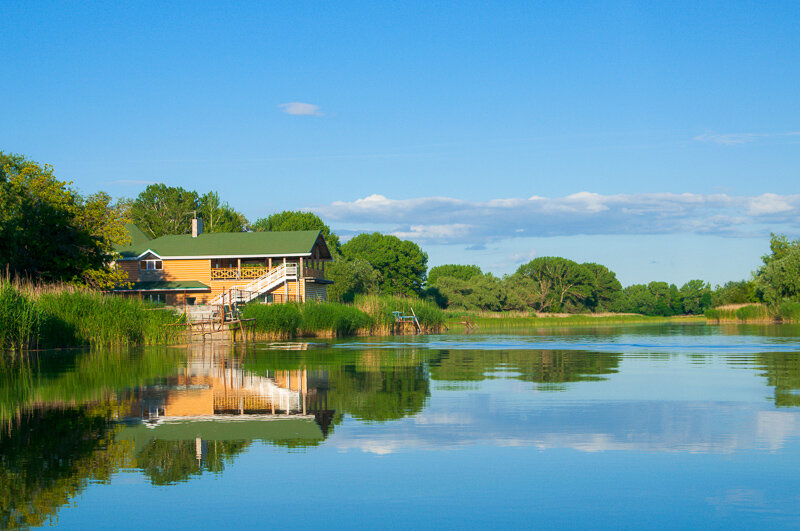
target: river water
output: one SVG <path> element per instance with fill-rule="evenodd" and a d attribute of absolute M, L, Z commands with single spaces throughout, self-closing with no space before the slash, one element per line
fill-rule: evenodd
<path fill-rule="evenodd" d="M 0 527 L 62 526 L 66 528 L 443 528 L 543 527 L 548 528 L 800 528 L 800 326 L 719 326 L 670 324 L 482 333 L 478 334 L 261 343 L 235 346 L 221 343 L 112 352 L 50 352 L 36 354 L 27 367 L 7 369 L 0 382 Z"/>

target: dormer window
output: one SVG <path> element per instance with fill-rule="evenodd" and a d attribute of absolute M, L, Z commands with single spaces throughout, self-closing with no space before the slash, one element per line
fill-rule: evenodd
<path fill-rule="evenodd" d="M 146 270 L 150 271 L 155 270 L 162 270 L 162 260 L 140 260 L 140 270 L 144 271 Z"/>

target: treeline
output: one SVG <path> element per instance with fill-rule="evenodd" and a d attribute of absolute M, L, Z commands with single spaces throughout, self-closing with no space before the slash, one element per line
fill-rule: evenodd
<path fill-rule="evenodd" d="M 326 276 L 335 282 L 327 289 L 331 301 L 351 303 L 359 295 L 386 295 L 412 297 L 433 301 L 442 308 L 493 311 L 527 311 L 581 313 L 616 312 L 654 315 L 700 314 L 710 307 L 739 303 L 763 303 L 773 308 L 790 303 L 800 303 L 800 242 L 772 235 L 771 250 L 749 280 L 733 281 L 714 288 L 698 278 L 681 286 L 659 281 L 622 287 L 614 272 L 599 263 L 578 263 L 562 257 L 537 257 L 510 275 L 497 277 L 473 265 L 443 265 L 428 270 L 428 256 L 416 243 L 381 233 L 359 234 L 343 244 L 320 218 L 311 212 L 285 211 L 250 221 L 212 191 L 203 193 L 163 184 L 151 184 L 135 198 L 114 201 L 105 193 L 82 196 L 67 183 L 56 179 L 51 166 L 41 166 L 18 155 L 0 154 L 0 263 L 12 278 L 20 277 L 36 281 L 63 282 L 105 288 L 120 282 L 121 274 L 113 269 L 114 245 L 127 243 L 124 223 L 133 222 L 151 237 L 189 233 L 193 214 L 203 218 L 206 232 L 312 230 L 322 230 L 334 259 L 326 268 Z"/>
<path fill-rule="evenodd" d="M 435 299 L 440 306 L 463 310 L 504 311 L 524 311 L 578 313 L 616 312 L 666 316 L 703 313 L 712 303 L 712 291 L 708 284 L 700 280 L 693 280 L 680 287 L 664 282 L 632 285 L 623 289 L 614 272 L 602 265 L 594 263 L 579 263 L 561 257 L 539 257 L 522 266 L 513 274 L 500 278 L 482 272 L 477 266 L 453 265 L 438 266 L 431 269 L 425 295 Z"/>

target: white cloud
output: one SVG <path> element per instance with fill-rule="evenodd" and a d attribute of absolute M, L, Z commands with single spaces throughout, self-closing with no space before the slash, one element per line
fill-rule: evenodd
<path fill-rule="evenodd" d="M 738 145 L 752 142 L 759 138 L 775 138 L 800 135 L 800 132 L 792 131 L 791 132 L 775 133 L 744 133 L 722 134 L 704 134 L 693 137 L 693 140 L 700 142 L 706 142 L 724 145 Z"/>
<path fill-rule="evenodd" d="M 284 113 L 292 115 L 313 116 L 322 116 L 325 114 L 320 111 L 319 106 L 313 104 L 300 102 L 291 102 L 278 105 L 278 106 Z"/>
<path fill-rule="evenodd" d="M 785 198 L 775 194 L 767 193 L 751 199 L 748 212 L 752 215 L 757 216 L 761 215 L 774 214 L 789 211 L 793 209 L 793 205 Z"/>
<path fill-rule="evenodd" d="M 649 234 L 676 234 L 687 233 L 729 236 L 764 234 L 774 231 L 800 231 L 800 195 L 765 194 L 758 196 L 733 196 L 725 194 L 659 193 L 606 195 L 588 192 L 579 192 L 565 197 L 549 198 L 544 197 L 489 199 L 482 201 L 470 201 L 447 197 L 426 197 L 398 200 L 375 194 L 351 201 L 339 201 L 312 209 L 336 225 L 347 225 L 354 233 L 378 230 L 425 243 L 484 245 L 490 242 L 509 238 L 547 236 Z"/>
<path fill-rule="evenodd" d="M 703 142 L 708 142 L 726 145 L 733 145 L 751 142 L 760 136 L 766 136 L 762 135 L 749 133 L 743 133 L 741 134 L 704 134 L 694 137 L 693 140 Z"/>

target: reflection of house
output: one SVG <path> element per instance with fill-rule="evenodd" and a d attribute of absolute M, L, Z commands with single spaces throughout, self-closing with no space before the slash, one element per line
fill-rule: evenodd
<path fill-rule="evenodd" d="M 132 286 L 114 290 L 120 293 L 129 293 L 171 304 L 220 303 L 222 294 L 234 289 L 238 297 L 246 301 L 257 298 L 270 302 L 284 302 L 290 300 L 325 300 L 327 284 L 331 282 L 324 280 L 324 264 L 332 258 L 320 231 L 251 232 L 227 233 L 202 233 L 202 220 L 193 220 L 193 234 L 171 235 L 150 239 L 134 225 L 127 225 L 131 238 L 131 245 L 117 249 L 121 256 L 117 263 L 127 274 Z"/>
<path fill-rule="evenodd" d="M 137 451 L 153 440 L 261 440 L 310 443 L 322 441 L 327 434 L 334 412 L 328 410 L 326 401 L 327 375 L 324 371 L 308 371 L 304 369 L 271 371 L 264 376 L 252 374 L 237 367 L 234 360 L 213 356 L 211 358 L 193 358 L 181 372 L 157 385 L 145 387 L 131 394 L 127 413 L 122 415 L 126 426 L 119 437 L 134 441 Z"/>

